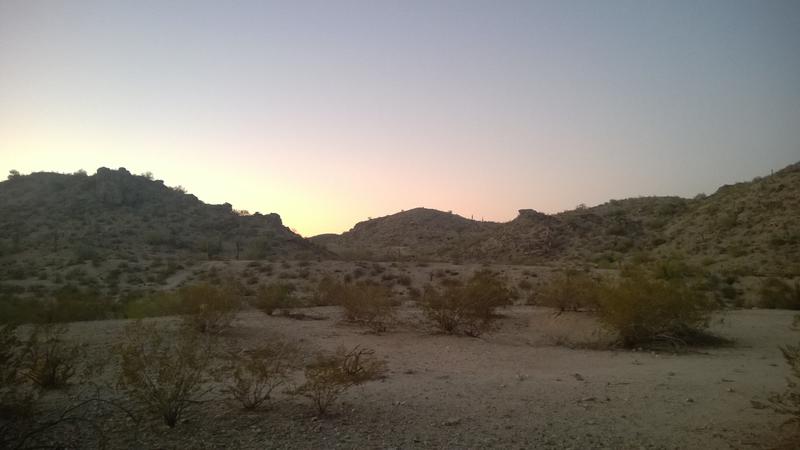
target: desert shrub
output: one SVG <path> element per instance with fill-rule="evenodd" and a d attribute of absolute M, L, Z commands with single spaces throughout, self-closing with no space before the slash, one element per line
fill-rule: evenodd
<path fill-rule="evenodd" d="M 557 276 L 548 283 L 537 293 L 536 298 L 537 303 L 541 305 L 556 308 L 560 311 L 578 311 L 584 309 L 596 309 L 598 301 L 598 289 L 600 284 L 587 274 L 574 271 L 566 271 L 561 276 Z"/>
<path fill-rule="evenodd" d="M 182 311 L 184 315 L 184 322 L 186 326 L 202 333 L 218 334 L 230 327 L 240 306 L 231 286 L 220 287 L 204 283 L 185 287 L 179 290 Z"/>
<path fill-rule="evenodd" d="M 20 382 L 22 343 L 17 336 L 17 327 L 13 325 L 0 325 L 0 420 L 12 420 L 26 416 L 32 412 L 33 404 L 32 394 L 24 392 Z M 3 448 L 2 444 L 4 440 L 0 435 L 0 448 Z"/>
<path fill-rule="evenodd" d="M 398 284 L 403 286 L 410 287 L 412 284 L 412 280 L 410 276 L 405 274 L 397 277 L 397 282 Z"/>
<path fill-rule="evenodd" d="M 668 343 L 674 345 L 683 345 L 701 342 L 713 338 L 704 331 L 708 326 L 710 315 L 716 305 L 707 299 L 704 294 L 695 289 L 687 282 L 679 280 L 668 281 L 654 278 L 646 272 L 642 271 L 629 274 L 616 282 L 606 284 L 599 290 L 599 318 L 602 323 L 612 330 L 618 333 L 622 345 L 626 347 L 662 343 Z"/>
<path fill-rule="evenodd" d="M 34 326 L 26 341 L 22 345 L 19 368 L 21 376 L 43 389 L 53 389 L 65 386 L 75 376 L 79 360 L 84 354 L 81 347 L 76 345 L 70 345 L 64 342 L 63 337 L 67 330 L 66 326 L 62 325 L 47 324 Z"/>
<path fill-rule="evenodd" d="M 181 300 L 180 296 L 173 292 L 158 292 L 128 300 L 124 305 L 124 317 L 132 319 L 140 319 L 144 318 L 177 315 L 183 312 Z"/>
<path fill-rule="evenodd" d="M 759 289 L 760 301 L 760 305 L 765 308 L 789 309 L 800 310 L 800 281 L 795 281 L 794 283 L 790 283 L 779 278 L 771 277 L 763 280 Z"/>
<path fill-rule="evenodd" d="M 253 305 L 254 306 L 268 315 L 272 315 L 277 310 L 283 310 L 292 307 L 294 302 L 293 295 L 296 289 L 295 285 L 288 283 L 272 283 L 258 288 Z"/>
<path fill-rule="evenodd" d="M 96 289 L 83 288 L 67 285 L 54 292 L 53 297 L 50 301 L 45 302 L 42 317 L 43 321 L 50 323 L 83 321 L 107 319 L 115 316 L 116 312 L 114 303 L 109 299 L 104 297 Z"/>
<path fill-rule="evenodd" d="M 244 350 L 230 354 L 226 368 L 230 376 L 230 380 L 224 391 L 241 404 L 244 409 L 255 409 L 268 401 L 273 390 L 287 382 L 290 375 L 299 360 L 299 348 L 289 343 L 279 340 L 270 342 L 250 350 Z"/>
<path fill-rule="evenodd" d="M 43 302 L 37 299 L 27 298 L 20 298 L 14 295 L 0 295 L 0 323 L 29 323 L 42 322 L 44 317 L 45 306 Z"/>
<path fill-rule="evenodd" d="M 431 286 L 427 286 L 420 300 L 421 306 L 426 317 L 433 322 L 442 331 L 449 334 L 457 334 L 462 333 L 472 336 L 476 336 L 488 329 L 495 318 L 496 308 L 510 304 L 510 293 L 501 279 L 491 272 L 487 271 L 478 271 L 464 285 L 458 284 L 447 286 L 441 291 L 437 290 Z"/>
<path fill-rule="evenodd" d="M 356 347 L 348 351 L 341 347 L 334 355 L 320 355 L 305 368 L 305 382 L 293 390 L 293 394 L 307 397 L 314 403 L 319 415 L 325 415 L 329 408 L 343 392 L 352 387 L 381 377 L 385 371 L 385 363 L 375 358 L 373 350 Z"/>
<path fill-rule="evenodd" d="M 786 423 L 795 423 L 800 425 L 800 345 L 794 346 L 789 345 L 780 349 L 786 362 L 789 366 L 791 375 L 787 380 L 788 384 L 787 389 L 784 393 L 777 394 L 773 394 L 769 399 L 775 411 L 781 414 L 786 414 L 790 416 Z"/>
<path fill-rule="evenodd" d="M 340 304 L 340 300 L 346 291 L 345 284 L 334 279 L 328 276 L 321 279 L 313 293 L 312 301 L 315 306 L 327 306 L 338 305 Z"/>
<path fill-rule="evenodd" d="M 345 319 L 349 321 L 363 323 L 376 332 L 385 331 L 393 317 L 394 312 L 389 290 L 382 286 L 368 283 L 357 283 L 359 284 L 342 285 L 337 291 L 338 303 L 344 310 Z"/>
<path fill-rule="evenodd" d="M 207 383 L 212 380 L 210 367 L 212 355 L 211 340 L 198 333 L 185 329 L 174 335 L 152 325 L 147 325 L 137 321 L 126 328 L 123 341 L 113 349 L 121 362 L 116 386 L 131 399 L 139 403 L 147 410 L 161 418 L 167 426 L 174 427 L 190 406 L 197 404 L 211 389 L 207 387 Z"/>

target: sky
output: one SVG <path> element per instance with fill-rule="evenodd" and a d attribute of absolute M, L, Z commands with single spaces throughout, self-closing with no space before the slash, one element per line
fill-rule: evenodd
<path fill-rule="evenodd" d="M 800 2 L 795 0 L 471 1 L 177 1 L 0 0 L 0 170 L 69 172 L 124 167 L 134 173 L 150 172 L 170 186 L 181 185 L 207 203 L 228 203 L 251 212 L 279 212 L 285 224 L 305 236 L 345 231 L 360 221 L 420 206 L 452 211 L 476 219 L 508 221 L 523 207 L 551 213 L 629 196 L 709 194 L 722 184 L 745 181 L 800 160 Z"/>

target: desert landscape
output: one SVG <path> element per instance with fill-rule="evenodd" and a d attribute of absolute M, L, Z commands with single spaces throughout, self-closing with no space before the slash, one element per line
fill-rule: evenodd
<path fill-rule="evenodd" d="M 800 24 L 799 0 L 605 1 L 366 0 L 128 0 L 0 0 L 0 403 L 0 450 L 367 449 L 709 449 L 800 450 Z"/>
<path fill-rule="evenodd" d="M 798 339 L 798 289 L 796 224 L 800 170 L 794 165 L 755 181 L 723 188 L 709 197 L 692 200 L 649 198 L 625 200 L 553 216 L 529 212 L 509 223 L 473 222 L 450 213 L 419 209 L 359 224 L 346 234 L 303 239 L 282 226 L 279 216 L 253 216 L 201 202 L 150 177 L 100 169 L 95 175 L 15 174 L 0 185 L 5 236 L 2 266 L 2 313 L 7 346 L 2 435 L 5 447 L 159 448 L 793 448 L 797 438 L 791 353 Z M 353 363 L 346 355 L 361 350 L 364 378 L 325 381 L 336 389 L 324 409 L 307 390 L 312 368 L 327 357 L 339 369 Z M 733 214 L 725 205 L 738 205 L 742 212 L 721 232 L 718 220 L 697 218 L 711 209 L 720 215 Z M 776 190 L 786 197 L 784 209 L 758 209 Z M 580 248 L 611 254 L 607 260 L 586 260 Z M 156 374 L 148 383 L 138 384 L 125 371 Z M 618 230 L 596 232 L 607 219 L 626 224 Z M 181 406 L 171 423 L 163 415 L 170 402 Z M 59 380 L 47 386 L 36 373 L 49 371 Z M 233 392 L 243 392 L 260 401 L 248 405 Z M 469 254 L 476 247 L 463 241 L 499 246 Z M 581 232 L 580 222 L 593 224 L 593 233 Z M 187 334 L 195 336 L 191 348 L 182 346 Z M 155 209 L 172 211 L 168 216 L 149 213 Z M 24 217 L 39 217 L 37 227 Z"/>

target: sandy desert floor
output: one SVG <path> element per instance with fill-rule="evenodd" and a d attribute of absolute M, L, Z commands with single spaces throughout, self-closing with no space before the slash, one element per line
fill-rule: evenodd
<path fill-rule="evenodd" d="M 788 371 L 777 346 L 798 342 L 800 333 L 791 330 L 792 311 L 740 310 L 723 313 L 714 320 L 713 330 L 736 341 L 731 347 L 696 350 L 679 354 L 657 352 L 572 349 L 555 343 L 602 341 L 596 322 L 586 313 L 553 314 L 551 309 L 520 305 L 504 310 L 498 331 L 476 338 L 437 335 L 420 322 L 417 309 L 405 305 L 400 312 L 402 323 L 387 333 L 376 335 L 342 322 L 337 307 L 308 308 L 305 312 L 325 320 L 297 320 L 284 317 L 270 317 L 256 311 L 241 313 L 227 339 L 250 345 L 278 336 L 297 341 L 309 350 L 359 346 L 370 347 L 388 363 L 388 377 L 356 387 L 344 395 L 328 417 L 316 418 L 314 408 L 304 399 L 278 394 L 268 409 L 244 413 L 234 403 L 212 396 L 174 429 L 168 429 L 155 418 L 137 426 L 122 415 L 103 413 L 103 427 L 114 448 L 616 448 L 769 448 L 789 444 L 790 429 L 779 427 L 785 418 L 770 410 L 752 407 L 751 400 L 765 401 L 770 393 L 785 390 Z M 69 338 L 88 343 L 94 355 L 103 355 L 120 337 L 126 321 L 72 323 Z M 67 391 L 47 394 L 43 402 L 55 411 L 86 392 L 76 385 Z M 174 325 L 175 319 L 154 319 L 166 326 Z"/>

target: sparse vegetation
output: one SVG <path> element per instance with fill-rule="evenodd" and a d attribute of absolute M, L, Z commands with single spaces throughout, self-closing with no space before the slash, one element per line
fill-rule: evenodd
<path fill-rule="evenodd" d="M 43 389 L 54 389 L 63 387 L 68 384 L 75 375 L 80 358 L 83 354 L 81 346 L 67 344 L 63 338 L 67 330 L 65 326 L 48 324 L 34 326 L 28 338 L 23 343 L 21 350 L 19 370 L 21 376 Z"/>
<path fill-rule="evenodd" d="M 550 307 L 555 308 L 562 312 L 567 311 L 592 310 L 597 308 L 598 302 L 599 282 L 595 280 L 588 274 L 576 271 L 568 270 L 553 279 L 542 288 L 536 295 L 535 300 L 537 304 Z"/>
<path fill-rule="evenodd" d="M 229 355 L 227 372 L 230 377 L 228 384 L 224 389 L 232 398 L 241 404 L 244 409 L 254 409 L 259 407 L 270 399 L 271 393 L 278 387 L 286 383 L 291 372 L 296 367 L 299 360 L 299 349 L 293 344 L 279 340 L 274 340 L 253 349 L 238 351 Z"/>
<path fill-rule="evenodd" d="M 340 348 L 334 355 L 320 355 L 305 368 L 305 382 L 294 390 L 294 394 L 304 396 L 310 399 L 316 408 L 319 415 L 325 415 L 339 396 L 353 386 L 377 379 L 382 376 L 385 371 L 385 363 L 375 358 L 373 350 L 356 347 L 350 350 Z"/>
<path fill-rule="evenodd" d="M 760 301 L 760 306 L 773 309 L 783 309 L 800 310 L 800 279 L 793 282 L 786 281 L 779 278 L 771 277 L 763 280 L 759 289 Z"/>
<path fill-rule="evenodd" d="M 203 399 L 204 395 L 212 390 L 207 384 L 212 380 L 211 373 L 212 348 L 210 338 L 187 329 L 176 334 L 169 333 L 153 324 L 145 324 L 138 321 L 126 327 L 124 339 L 115 349 L 120 365 L 117 385 L 129 398 L 137 402 L 147 410 L 161 418 L 168 427 L 174 427 L 189 408 Z"/>
<path fill-rule="evenodd" d="M 296 306 L 293 294 L 297 287 L 291 283 L 279 282 L 277 283 L 271 283 L 258 289 L 256 295 L 254 302 L 254 306 L 268 315 L 272 315 L 276 311 L 281 311 Z"/>
<path fill-rule="evenodd" d="M 789 345 L 780 348 L 783 356 L 790 369 L 790 375 L 787 379 L 787 388 L 785 392 L 772 395 L 769 400 L 776 412 L 790 416 L 786 423 L 793 423 L 800 426 L 800 344 L 795 346 Z"/>
<path fill-rule="evenodd" d="M 230 327 L 240 306 L 231 286 L 227 285 L 220 287 L 204 283 L 182 288 L 179 292 L 181 303 L 181 309 L 184 315 L 184 323 L 189 327 L 202 333 L 219 334 Z"/>

